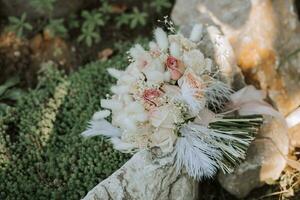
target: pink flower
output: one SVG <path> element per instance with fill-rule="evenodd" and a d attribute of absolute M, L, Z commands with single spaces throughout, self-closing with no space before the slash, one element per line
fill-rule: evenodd
<path fill-rule="evenodd" d="M 184 65 L 181 61 L 176 58 L 172 56 L 168 56 L 167 60 L 166 61 L 166 66 L 168 70 L 171 74 L 171 79 L 174 80 L 178 80 L 183 74 L 185 70 L 185 66 Z"/>
<path fill-rule="evenodd" d="M 145 89 L 143 93 L 143 99 L 148 103 L 151 105 L 155 105 L 156 107 L 157 103 L 157 98 L 163 93 L 157 89 L 150 88 L 152 89 Z"/>

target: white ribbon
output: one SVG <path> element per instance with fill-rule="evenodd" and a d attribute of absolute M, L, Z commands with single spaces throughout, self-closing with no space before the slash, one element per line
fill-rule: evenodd
<path fill-rule="evenodd" d="M 240 115 L 251 115 L 255 114 L 268 115 L 275 117 L 282 121 L 285 125 L 286 124 L 285 120 L 282 115 L 271 106 L 271 105 L 264 101 L 266 97 L 266 93 L 264 91 L 258 90 L 253 86 L 251 85 L 252 86 L 247 86 L 236 92 L 230 96 L 231 104 L 232 108 L 237 109 Z"/>

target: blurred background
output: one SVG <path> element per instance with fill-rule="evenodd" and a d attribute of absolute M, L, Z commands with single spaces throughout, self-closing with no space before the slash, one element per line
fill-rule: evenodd
<path fill-rule="evenodd" d="M 131 0 L 0 0 L 0 189 L 0 199 L 80 199 L 99 182 L 107 177 L 125 163 L 132 156 L 114 151 L 111 145 L 101 137 L 85 140 L 80 136 L 92 114 L 100 108 L 100 99 L 106 95 L 114 81 L 106 72 L 107 67 L 124 68 L 128 64 L 126 52 L 134 42 L 145 44 L 151 39 L 154 27 L 164 25 L 157 20 L 163 20 L 164 16 L 171 16 L 178 25 L 190 24 L 203 20 L 191 12 L 196 1 L 154 0 L 149 1 Z M 249 0 L 231 10 L 225 6 L 235 1 L 198 1 L 202 2 L 224 22 L 228 22 L 234 28 L 241 26 L 241 22 L 236 22 L 232 16 L 236 17 L 252 7 Z M 236 198 L 223 189 L 217 181 L 205 180 L 199 186 L 199 199 L 208 200 L 231 200 Z M 245 199 L 278 199 L 283 197 L 274 193 L 283 190 L 279 182 L 262 187 L 251 192 Z M 261 80 L 254 77 L 245 60 L 237 60 L 248 82 L 260 88 L 271 88 L 262 84 Z M 282 64 L 288 65 L 288 59 L 299 55 L 300 50 L 293 47 L 291 51 L 285 49 L 286 54 L 279 53 L 284 59 Z M 296 69 L 288 67 L 289 73 L 299 83 L 299 67 Z M 287 181 L 299 184 L 300 173 L 292 173 Z M 297 199 L 298 186 L 293 185 L 292 192 L 288 199 Z M 300 9 L 300 1 L 294 0 L 293 4 L 296 9 Z M 259 34 L 254 29 L 246 29 L 247 33 Z M 276 3 L 282 0 L 261 0 Z M 239 19 L 246 21 L 248 15 Z M 203 22 L 207 20 L 209 15 L 205 15 Z M 253 27 L 258 26 L 256 20 Z M 283 21 L 288 18 L 280 17 Z M 297 59 L 295 64 L 300 66 Z M 227 11 L 233 15 L 226 15 Z M 295 45 L 300 43 L 290 42 Z M 271 76 L 269 72 L 263 72 Z M 290 76 L 284 75 L 290 80 Z"/>

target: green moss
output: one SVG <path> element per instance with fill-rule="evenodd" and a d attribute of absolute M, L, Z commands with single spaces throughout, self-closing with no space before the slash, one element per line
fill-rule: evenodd
<path fill-rule="evenodd" d="M 9 111 L 7 115 L 0 120 L 0 199 L 80 199 L 95 185 L 118 169 L 131 156 L 113 150 L 111 144 L 101 137 L 85 139 L 79 135 L 86 127 L 89 120 L 94 112 L 100 109 L 100 98 L 105 96 L 114 80 L 106 73 L 106 67 L 123 67 L 127 66 L 126 56 L 120 55 L 106 62 L 96 62 L 86 65 L 79 71 L 67 77 L 61 72 L 47 64 L 40 75 L 38 87 L 24 96 L 17 106 Z"/>

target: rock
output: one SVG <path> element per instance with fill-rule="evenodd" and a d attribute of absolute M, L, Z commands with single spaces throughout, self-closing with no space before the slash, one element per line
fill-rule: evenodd
<path fill-rule="evenodd" d="M 193 23 L 205 23 L 218 25 L 230 42 L 235 52 L 237 63 L 245 76 L 247 82 L 267 91 L 272 102 L 285 116 L 300 105 L 300 71 L 298 65 L 300 61 L 300 53 L 289 56 L 300 47 L 300 29 L 299 22 L 293 0 L 279 0 L 275 1 L 267 0 L 262 1 L 258 0 L 226 0 L 221 2 L 216 0 L 177 0 L 172 13 L 172 18 L 176 24 L 185 27 Z"/>
<path fill-rule="evenodd" d="M 154 200 L 191 200 L 196 199 L 197 193 L 197 183 L 185 173 L 179 174 L 177 173 L 173 162 L 173 158 L 169 157 L 164 158 L 154 161 L 151 158 L 151 154 L 147 151 L 142 151 L 135 154 L 132 158 L 113 174 L 93 188 L 84 198 L 84 200 L 120 200 L 124 199 L 129 200 L 141 199 Z"/>
<path fill-rule="evenodd" d="M 299 124 L 295 126 L 293 126 L 293 127 L 289 129 L 289 135 L 291 143 L 292 148 L 296 148 L 294 147 L 300 148 L 300 124 Z"/>
<path fill-rule="evenodd" d="M 19 16 L 25 13 L 27 14 L 28 18 L 33 19 L 35 19 L 41 17 L 48 17 L 48 14 L 45 12 L 37 11 L 37 9 L 31 6 L 30 1 L 31 0 L 0 0 L 0 13 L 6 16 Z M 67 16 L 72 13 L 74 13 L 83 8 L 94 3 L 98 1 L 94 0 L 84 0 L 86 1 L 78 0 L 70 0 L 66 1 L 62 0 L 56 0 L 54 4 L 53 14 L 52 16 L 56 18 L 57 17 L 62 17 Z"/>
<path fill-rule="evenodd" d="M 286 165 L 286 159 L 283 157 L 288 154 L 289 150 L 289 139 L 286 133 L 287 129 L 285 125 L 281 122 L 275 119 L 267 118 L 259 134 L 255 140 L 250 146 L 247 155 L 246 160 L 242 164 L 238 166 L 232 174 L 227 174 L 219 173 L 218 178 L 221 185 L 228 191 L 232 194 L 239 198 L 243 198 L 253 189 L 261 186 L 264 182 L 268 182 L 276 180 L 280 177 L 281 173 Z"/>
<path fill-rule="evenodd" d="M 289 128 L 289 136 L 291 143 L 291 148 L 299 148 L 300 146 L 300 108 L 298 108 L 292 112 L 286 117 L 286 121 Z"/>

